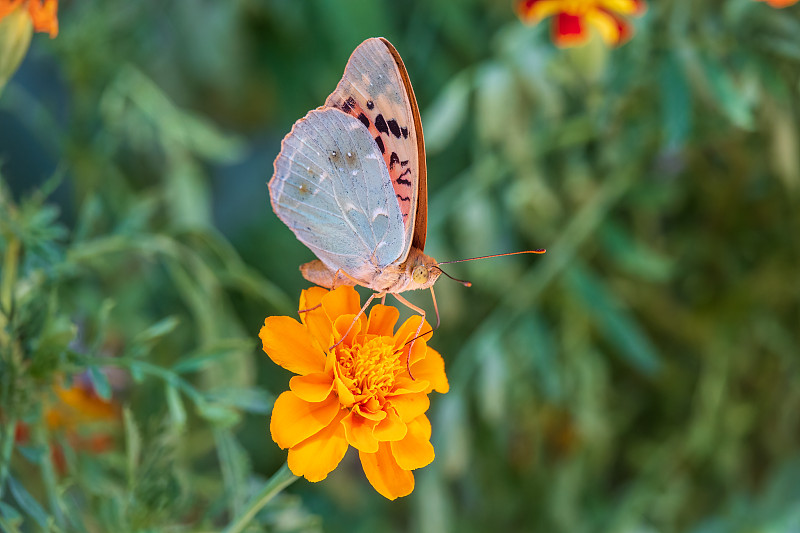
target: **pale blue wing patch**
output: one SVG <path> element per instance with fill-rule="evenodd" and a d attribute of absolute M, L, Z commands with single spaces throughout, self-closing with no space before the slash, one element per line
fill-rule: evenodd
<path fill-rule="evenodd" d="M 281 151 L 274 164 L 275 173 L 269 184 L 272 206 L 277 215 L 295 234 L 332 271 L 341 270 L 359 280 L 368 280 L 377 271 L 397 261 L 406 249 L 406 239 L 402 217 L 386 165 L 374 140 L 367 129 L 356 119 L 335 108 L 322 108 L 310 112 L 295 124 L 291 132 L 284 138 Z"/>

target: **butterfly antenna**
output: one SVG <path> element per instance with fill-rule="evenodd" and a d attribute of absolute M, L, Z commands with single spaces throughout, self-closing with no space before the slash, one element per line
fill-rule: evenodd
<path fill-rule="evenodd" d="M 534 250 L 530 250 L 490 255 L 489 255 L 465 259 L 448 261 L 444 261 L 438 262 L 439 265 L 444 264 L 449 264 L 469 261 L 481 259 L 500 257 L 507 256 L 522 254 L 544 254 L 546 251 L 546 249 L 536 249 Z"/>
<path fill-rule="evenodd" d="M 453 280 L 462 284 L 466 287 L 471 287 L 472 283 L 468 281 L 462 280 L 454 277 L 446 273 L 442 268 L 437 265 L 434 265 L 438 270 L 447 277 Z M 441 264 L 443 263 L 438 263 Z"/>
<path fill-rule="evenodd" d="M 403 346 L 404 347 L 408 345 L 416 340 L 432 333 L 437 328 L 433 328 L 425 332 L 420 334 L 408 340 Z"/>

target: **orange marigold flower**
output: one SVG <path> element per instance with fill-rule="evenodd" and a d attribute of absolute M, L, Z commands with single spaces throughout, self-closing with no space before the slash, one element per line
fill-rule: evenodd
<path fill-rule="evenodd" d="M 26 9 L 33 25 L 34 30 L 38 32 L 47 32 L 52 39 L 58 35 L 58 25 L 57 14 L 58 0 L 0 0 L 0 20 L 17 9 Z"/>
<path fill-rule="evenodd" d="M 768 3 L 771 7 L 776 8 L 782 8 L 790 6 L 798 2 L 798 0 L 755 0 L 758 1 L 764 1 Z"/>
<path fill-rule="evenodd" d="M 48 425 L 51 429 L 63 429 L 71 431 L 80 426 L 91 422 L 115 420 L 119 418 L 119 407 L 113 403 L 100 398 L 96 393 L 90 383 L 76 383 L 71 388 L 66 388 L 60 385 L 55 386 L 54 390 L 58 403 L 51 405 L 44 414 Z"/>
<path fill-rule="evenodd" d="M 430 441 L 431 425 L 425 414 L 429 406 L 428 394 L 434 390 L 443 393 L 449 389 L 441 355 L 427 345 L 430 333 L 410 342 L 416 333 L 422 317 L 410 317 L 394 332 L 399 313 L 395 307 L 375 305 L 367 317 L 360 314 L 359 294 L 351 287 L 344 286 L 331 291 L 317 287 L 302 291 L 299 306 L 302 322 L 283 316 L 267 318 L 259 334 L 264 350 L 275 363 L 298 375 L 290 379 L 290 390 L 279 395 L 274 406 L 270 426 L 272 438 L 283 449 L 288 449 L 288 466 L 293 473 L 313 482 L 323 480 L 341 461 L 350 445 L 357 449 L 367 479 L 380 494 L 391 500 L 410 494 L 415 486 L 412 470 L 428 465 L 435 457 Z M 422 333 L 431 331 L 426 321 L 422 326 Z M 341 342 L 332 349 L 328 349 L 342 338 Z"/>
<path fill-rule="evenodd" d="M 97 434 L 83 435 L 81 429 L 92 423 L 118 420 L 120 416 L 119 406 L 112 401 L 105 400 L 98 396 L 88 379 L 78 376 L 71 387 L 65 387 L 60 384 L 53 386 L 56 402 L 48 402 L 44 415 L 47 426 L 50 430 L 63 432 L 72 448 L 97 453 L 105 452 L 113 446 L 113 438 L 107 434 Z M 51 447 L 52 458 L 57 470 L 61 473 L 66 472 L 66 462 L 63 450 L 58 443 L 52 442 Z M 21 444 L 27 443 L 30 438 L 30 428 L 24 423 L 19 422 L 15 429 L 15 441 Z"/>
<path fill-rule="evenodd" d="M 566 47 L 585 44 L 589 38 L 589 26 L 594 27 L 606 43 L 613 45 L 621 45 L 632 36 L 632 28 L 625 16 L 642 14 L 645 9 L 644 0 L 518 0 L 516 5 L 519 16 L 522 21 L 529 24 L 536 24 L 549 17 L 554 17 L 552 22 L 553 40 L 557 46 Z"/>

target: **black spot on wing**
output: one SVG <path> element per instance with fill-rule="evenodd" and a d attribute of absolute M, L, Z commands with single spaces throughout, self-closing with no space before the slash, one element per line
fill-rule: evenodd
<path fill-rule="evenodd" d="M 342 102 L 341 107 L 342 110 L 347 113 L 350 113 L 352 109 L 356 106 L 356 103 L 353 97 L 349 97 L 344 101 Z"/>
<path fill-rule="evenodd" d="M 400 161 L 401 167 L 406 167 L 409 163 L 409 161 L 410 160 Z"/>
<path fill-rule="evenodd" d="M 385 148 L 384 144 L 380 135 L 379 135 L 374 138 L 382 154 L 385 153 Z"/>
<path fill-rule="evenodd" d="M 374 108 L 374 104 L 373 101 L 370 100 L 366 102 L 368 103 L 366 104 L 368 109 L 371 110 Z"/>
<path fill-rule="evenodd" d="M 389 132 L 387 124 L 382 114 L 378 114 L 375 119 L 375 125 L 377 129 L 380 133 L 384 133 L 388 134 Z"/>
<path fill-rule="evenodd" d="M 406 174 L 410 175 L 411 169 L 407 169 L 395 179 L 396 183 L 403 185 L 411 185 L 411 181 L 408 179 L 404 179 L 403 176 L 408 175 Z"/>
<path fill-rule="evenodd" d="M 408 130 L 406 127 L 402 127 L 401 130 L 402 135 L 404 138 L 408 138 Z"/>
<path fill-rule="evenodd" d="M 406 196 L 406 197 L 399 195 L 401 194 L 396 194 L 396 196 L 399 200 L 404 201 L 410 201 L 410 197 Z"/>
<path fill-rule="evenodd" d="M 396 120 L 392 119 L 388 121 L 388 126 L 392 134 L 398 139 L 401 135 L 401 131 L 399 126 Z"/>
<path fill-rule="evenodd" d="M 358 118 L 365 127 L 369 128 L 370 124 L 369 120 L 364 113 L 360 113 L 358 117 Z"/>
<path fill-rule="evenodd" d="M 395 152 L 392 152 L 391 156 L 390 157 L 389 169 L 391 170 L 395 164 L 400 163 L 399 158 Z"/>

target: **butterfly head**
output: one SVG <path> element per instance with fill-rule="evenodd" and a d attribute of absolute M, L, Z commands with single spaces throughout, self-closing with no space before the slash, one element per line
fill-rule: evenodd
<path fill-rule="evenodd" d="M 437 267 L 437 263 L 432 257 L 428 256 L 415 247 L 411 247 L 405 266 L 405 275 L 408 280 L 408 287 L 403 290 L 424 289 L 431 287 L 436 281 L 441 274 L 441 270 Z"/>

